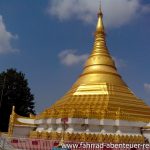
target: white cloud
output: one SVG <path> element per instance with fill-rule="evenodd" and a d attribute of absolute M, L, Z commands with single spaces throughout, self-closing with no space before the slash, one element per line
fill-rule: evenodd
<path fill-rule="evenodd" d="M 0 14 L 0 54 L 5 53 L 13 52 L 17 50 L 15 49 L 14 49 L 12 45 L 12 41 L 16 39 L 18 37 L 14 35 L 8 31 L 7 30 L 5 25 L 3 21 L 3 18 Z"/>
<path fill-rule="evenodd" d="M 150 83 L 145 83 L 144 85 L 144 89 L 148 92 L 150 92 Z"/>
<path fill-rule="evenodd" d="M 62 21 L 65 20 L 72 19 L 76 19 L 80 20 L 84 22 L 91 23 L 95 23 L 96 18 L 96 14 L 98 11 L 99 4 L 99 0 L 50 0 L 48 8 L 48 12 L 49 14 L 58 18 Z M 118 27 L 128 23 L 129 22 L 133 20 L 142 14 L 143 12 L 146 13 L 150 12 L 150 6 L 148 5 L 144 5 L 140 3 L 140 0 L 103 0 L 102 2 L 102 6 L 103 8 L 105 25 L 108 27 Z"/>
<path fill-rule="evenodd" d="M 63 51 L 58 55 L 61 62 L 63 64 L 67 66 L 72 66 L 83 62 L 88 58 L 88 54 L 77 55 L 75 50 L 65 50 Z"/>
<path fill-rule="evenodd" d="M 125 61 L 125 60 L 119 58 L 113 57 L 113 59 L 115 62 L 116 67 L 119 68 L 123 68 L 127 66 L 126 62 Z"/>

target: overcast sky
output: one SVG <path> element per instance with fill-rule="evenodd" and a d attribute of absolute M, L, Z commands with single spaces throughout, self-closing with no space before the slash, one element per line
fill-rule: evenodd
<path fill-rule="evenodd" d="M 80 74 L 84 63 L 92 48 L 94 38 L 93 36 L 97 19 L 97 15 L 99 4 L 99 0 L 38 0 L 27 1 L 13 0 L 1 0 L 0 3 L 0 72 L 12 67 L 25 73 L 30 85 L 32 93 L 35 95 L 36 109 L 39 112 L 48 107 L 64 94 L 72 85 Z M 119 71 L 125 81 L 135 94 L 139 97 L 145 100 L 146 103 L 150 104 L 150 0 L 103 0 L 102 5 L 104 16 L 104 23 L 106 28 L 107 38 L 107 44 L 111 54 L 115 60 Z"/>

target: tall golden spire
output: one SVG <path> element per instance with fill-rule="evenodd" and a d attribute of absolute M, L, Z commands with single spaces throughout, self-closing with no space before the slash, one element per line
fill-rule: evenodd
<path fill-rule="evenodd" d="M 106 39 L 105 30 L 103 22 L 103 15 L 101 7 L 100 7 L 98 15 L 98 20 L 96 28 L 94 45 L 91 53 L 86 62 L 82 73 L 69 91 L 53 105 L 37 117 L 44 118 L 85 118 L 108 119 L 119 119 L 133 121 L 143 121 L 150 122 L 150 107 L 148 106 L 141 100 L 135 96 L 122 79 L 117 70 L 114 62 L 110 54 L 106 45 Z"/>
<path fill-rule="evenodd" d="M 96 31 L 99 31 L 104 33 L 105 31 L 104 30 L 103 19 L 102 21 L 103 16 L 102 9 L 101 2 L 100 0 L 100 5 L 98 15 L 98 19 Z"/>
<path fill-rule="evenodd" d="M 112 58 L 108 50 L 106 43 L 106 37 L 105 30 L 103 22 L 103 15 L 101 6 L 100 6 L 98 14 L 98 18 L 95 35 L 95 39 L 93 49 L 90 55 L 85 64 L 83 72 L 78 80 L 75 84 L 75 85 L 87 84 L 87 83 L 92 81 L 93 82 L 92 84 L 107 83 L 114 83 L 120 85 L 125 85 L 125 84 L 118 73 L 113 59 Z"/>
<path fill-rule="evenodd" d="M 95 39 L 94 50 L 96 50 L 100 52 L 101 51 L 102 53 L 102 49 L 103 51 L 104 49 L 106 54 L 106 48 L 107 50 L 106 46 L 105 33 L 105 31 L 103 21 L 103 15 L 102 11 L 101 4 L 100 5 L 98 15 L 98 19 L 96 29 L 95 35 Z M 108 54 L 108 51 L 107 52 Z"/>

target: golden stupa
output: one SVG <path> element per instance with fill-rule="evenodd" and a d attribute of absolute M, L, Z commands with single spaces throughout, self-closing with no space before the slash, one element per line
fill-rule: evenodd
<path fill-rule="evenodd" d="M 61 140 L 75 142 L 84 142 L 125 143 L 146 143 L 148 140 L 150 143 L 150 107 L 144 103 L 144 101 L 135 96 L 133 92 L 130 90 L 117 71 L 114 61 L 111 56 L 106 45 L 106 36 L 104 27 L 103 22 L 103 15 L 100 7 L 98 15 L 98 21 L 95 34 L 95 40 L 92 52 L 91 53 L 86 62 L 82 73 L 69 91 L 61 98 L 57 101 L 52 106 L 33 118 L 26 118 L 16 115 L 12 110 L 12 114 L 10 118 L 9 133 L 10 136 L 21 137 L 28 137 L 36 139 L 55 141 Z"/>
<path fill-rule="evenodd" d="M 123 80 L 117 71 L 114 61 L 111 56 L 108 50 L 106 43 L 106 36 L 104 27 L 103 22 L 103 14 L 100 8 L 98 15 L 98 21 L 95 34 L 95 40 L 92 52 L 91 53 L 86 62 L 82 73 L 69 91 L 53 105 L 42 113 L 37 116 L 38 120 L 40 118 L 84 118 L 107 119 L 119 119 L 131 121 L 139 121 L 150 122 L 150 107 L 144 103 L 144 101 L 135 96 L 133 92 L 129 88 Z"/>

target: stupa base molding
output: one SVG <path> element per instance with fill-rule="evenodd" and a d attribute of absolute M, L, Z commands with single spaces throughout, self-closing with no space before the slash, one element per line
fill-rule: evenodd
<path fill-rule="evenodd" d="M 67 122 L 64 124 L 61 120 L 61 119 L 53 119 L 53 123 L 51 125 L 47 120 L 47 119 L 36 120 L 37 126 L 36 131 L 41 132 L 45 131 L 48 132 L 57 132 L 59 133 L 64 131 L 64 127 L 65 129 L 65 131 L 71 133 L 75 132 L 76 133 L 89 133 L 94 134 L 92 133 L 99 134 L 115 134 L 128 135 L 132 134 L 133 135 L 141 135 L 141 127 L 147 126 L 147 123 L 143 122 L 138 122 L 122 120 L 118 120 L 102 119 L 100 120 L 96 119 L 92 119 L 74 118 L 67 118 Z M 50 120 L 49 118 L 48 120 Z"/>
<path fill-rule="evenodd" d="M 38 139 L 55 140 L 61 140 L 63 135 L 64 139 L 64 141 L 68 141 L 81 142 L 88 142 L 109 143 L 145 143 L 145 139 L 144 136 L 137 135 L 139 136 L 127 135 L 111 134 L 95 134 L 79 133 L 70 133 L 66 132 L 62 133 L 54 132 L 42 132 L 32 131 L 30 134 L 30 138 Z"/>

